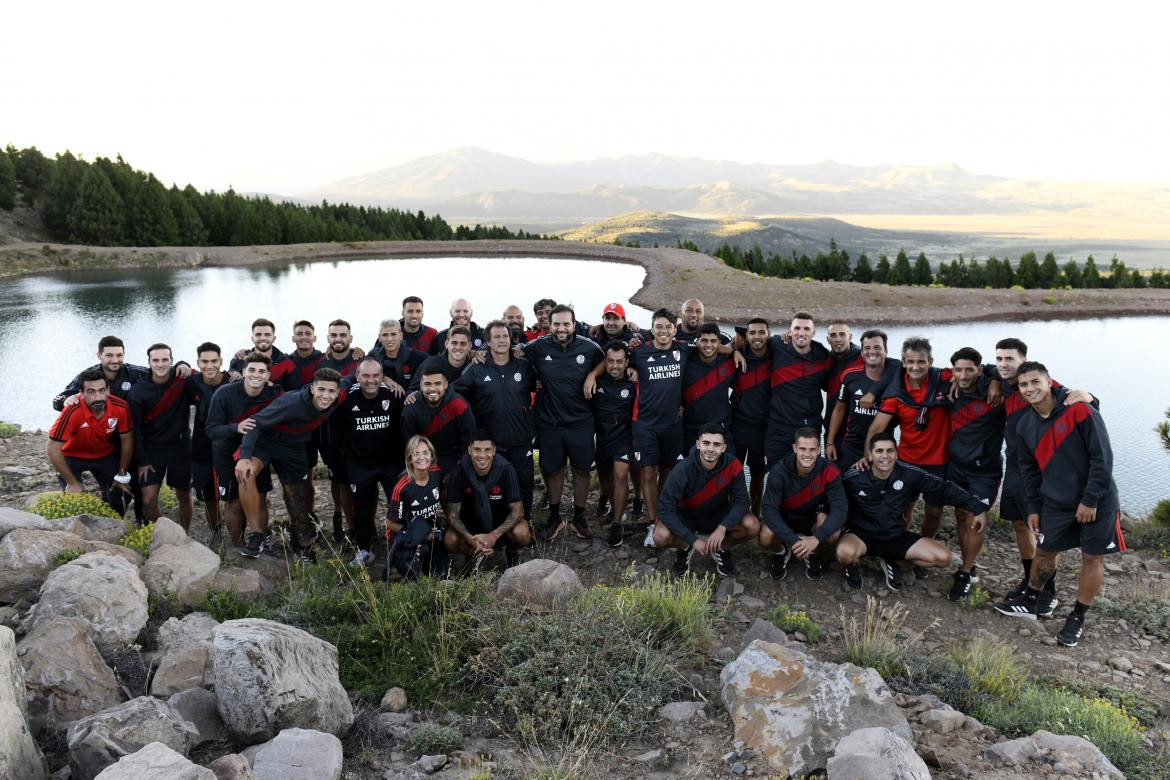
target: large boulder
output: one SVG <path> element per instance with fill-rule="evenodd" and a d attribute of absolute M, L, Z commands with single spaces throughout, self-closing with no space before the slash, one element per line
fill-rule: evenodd
<path fill-rule="evenodd" d="M 36 780 L 47 777 L 48 771 L 43 755 L 34 740 L 27 720 L 26 691 L 23 667 L 17 659 L 15 637 L 11 629 L 0 626 L 0 778 L 26 778 Z"/>
<path fill-rule="evenodd" d="M 125 534 L 131 530 L 131 526 L 121 519 L 89 514 L 82 514 L 53 521 L 59 529 L 73 533 L 84 539 L 113 544 L 118 544 Z"/>
<path fill-rule="evenodd" d="M 339 780 L 343 764 L 343 751 L 341 742 L 335 735 L 314 730 L 291 728 L 282 731 L 272 740 L 260 746 L 252 757 L 252 770 L 257 780 Z"/>
<path fill-rule="evenodd" d="M 908 741 L 887 728 L 875 727 L 856 730 L 841 740 L 827 764 L 827 780 L 887 780 L 892 777 L 901 780 L 931 780 L 931 775 L 927 766 Z"/>
<path fill-rule="evenodd" d="M 166 701 L 173 707 L 180 717 L 194 725 L 198 733 L 195 743 L 196 747 L 205 743 L 222 739 L 226 736 L 226 729 L 218 711 L 214 693 L 204 688 L 193 688 L 171 695 Z"/>
<path fill-rule="evenodd" d="M 349 729 L 354 717 L 351 703 L 339 681 L 337 651 L 334 646 L 294 627 L 262 619 L 242 619 L 225 622 L 215 629 L 212 644 L 212 677 L 220 714 L 229 730 L 242 742 L 255 743 L 273 738 L 280 730 L 293 727 L 319 730 L 341 736 Z"/>
<path fill-rule="evenodd" d="M 30 698 L 28 707 L 29 723 L 36 734 L 43 728 L 59 728 L 121 702 L 122 692 L 112 671 L 102 658 L 82 622 L 75 618 L 60 617 L 37 624 L 17 646 L 17 656 L 24 670 L 25 682 Z"/>
<path fill-rule="evenodd" d="M 48 576 L 40 590 L 40 597 L 29 620 L 30 627 L 34 628 L 40 623 L 61 616 L 78 618 L 86 624 L 91 636 L 99 647 L 111 647 L 132 643 L 146 624 L 148 617 L 148 592 L 140 577 L 138 568 L 123 558 L 99 552 L 85 554 L 57 568 Z"/>
<path fill-rule="evenodd" d="M 884 726 L 907 741 L 912 739 L 910 728 L 881 677 L 872 669 L 862 669 L 851 664 L 836 664 L 818 661 L 795 647 L 755 640 L 721 671 L 721 700 L 732 718 L 736 738 L 763 757 L 775 771 L 798 775 L 823 770 L 839 741 L 857 729 Z"/>
<path fill-rule="evenodd" d="M 182 526 L 165 517 L 161 517 L 155 521 L 152 536 L 150 551 L 152 555 L 159 548 L 164 545 L 171 545 L 182 546 L 193 541 Z"/>
<path fill-rule="evenodd" d="M 519 605 L 538 610 L 546 610 L 559 607 L 584 589 L 574 570 L 565 564 L 546 559 L 535 559 L 507 569 L 501 576 L 497 585 L 497 595 Z"/>
<path fill-rule="evenodd" d="M 117 555 L 139 567 L 142 563 L 142 557 L 132 550 L 116 545 L 84 539 L 75 534 L 58 530 L 41 530 L 30 528 L 18 528 L 6 534 L 0 541 L 0 603 L 16 603 L 23 600 L 33 600 L 43 582 L 56 565 L 54 559 L 62 552 L 73 549 L 88 552 L 100 551 Z"/>
<path fill-rule="evenodd" d="M 165 544 L 152 548 L 151 554 L 141 569 L 141 576 L 151 594 L 161 598 L 173 593 L 184 606 L 195 606 L 207 592 L 220 565 L 219 555 L 193 539 L 182 545 Z"/>
<path fill-rule="evenodd" d="M 36 514 L 8 507 L 0 507 L 0 539 L 13 530 L 18 529 L 51 530 L 55 528 L 54 523 Z"/>
<path fill-rule="evenodd" d="M 151 695 L 164 697 L 195 687 L 203 687 L 210 684 L 210 650 L 213 633 L 219 623 L 205 613 L 196 612 L 186 616 L 181 620 L 171 617 L 160 628 L 158 633 L 159 659 L 150 689 Z"/>
<path fill-rule="evenodd" d="M 113 764 L 105 768 L 96 776 L 96 780 L 168 780 L 217 780 L 217 776 L 212 770 L 199 766 L 161 742 L 153 742 L 132 754 L 123 757 Z"/>
<path fill-rule="evenodd" d="M 262 580 L 258 570 L 236 567 L 221 567 L 212 580 L 211 589 L 225 591 L 231 591 L 245 597 L 258 599 L 265 595 L 265 584 Z"/>
<path fill-rule="evenodd" d="M 197 730 L 192 724 L 182 719 L 169 704 L 153 697 L 143 696 L 83 718 L 69 726 L 66 737 L 73 779 L 92 780 L 97 774 L 123 757 L 136 752 L 153 742 L 160 742 L 185 757 L 198 738 Z"/>

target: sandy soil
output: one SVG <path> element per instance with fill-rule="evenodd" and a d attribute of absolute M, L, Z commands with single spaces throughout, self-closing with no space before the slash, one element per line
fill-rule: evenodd
<path fill-rule="evenodd" d="M 324 260 L 440 256 L 531 256 L 598 260 L 641 265 L 646 271 L 645 281 L 631 301 L 650 310 L 663 306 L 678 307 L 682 300 L 694 296 L 703 300 L 708 318 L 739 323 L 758 314 L 769 317 L 786 316 L 800 308 L 810 310 L 817 318 L 869 324 L 910 324 L 994 320 L 1069 319 L 1109 316 L 1165 315 L 1170 312 L 1170 290 L 982 290 L 915 288 L 836 282 L 810 282 L 764 278 L 727 267 L 718 258 L 673 248 L 638 249 L 602 244 L 561 241 L 483 241 L 463 242 L 357 242 L 247 247 L 210 247 L 116 248 L 20 243 L 0 247 L 0 277 L 68 270 L 120 268 L 277 265 Z"/>

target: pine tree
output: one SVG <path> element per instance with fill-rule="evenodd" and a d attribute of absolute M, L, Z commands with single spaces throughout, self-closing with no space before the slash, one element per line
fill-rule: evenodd
<path fill-rule="evenodd" d="M 924 252 L 920 252 L 916 259 L 913 271 L 913 283 L 919 285 L 930 285 L 933 281 L 933 273 L 929 262 Z"/>
<path fill-rule="evenodd" d="M 61 240 L 67 239 L 69 234 L 69 216 L 73 208 L 85 172 L 90 166 L 67 151 L 57 156 L 52 171 L 52 177 L 45 192 L 42 213 L 42 220 L 50 233 Z"/>
<path fill-rule="evenodd" d="M 870 265 L 870 262 L 865 252 L 862 252 L 853 271 L 853 281 L 861 283 L 868 283 L 873 281 L 873 272 Z"/>
<path fill-rule="evenodd" d="M 101 169 L 94 166 L 87 166 L 69 214 L 67 239 L 72 243 L 89 244 L 104 246 L 118 245 L 123 239 L 123 218 L 124 208 L 120 197 Z"/>
<path fill-rule="evenodd" d="M 879 259 L 873 275 L 873 281 L 877 283 L 888 284 L 892 271 L 888 257 L 884 254 L 879 254 Z"/>
<path fill-rule="evenodd" d="M 894 285 L 908 285 L 912 283 L 913 277 L 913 271 L 910 265 L 906 252 L 903 248 L 897 255 L 892 269 L 890 273 L 889 284 Z"/>
<path fill-rule="evenodd" d="M 1016 273 L 1016 283 L 1027 289 L 1032 289 L 1040 287 L 1040 267 L 1034 252 L 1028 252 L 1021 256 Z"/>
<path fill-rule="evenodd" d="M 166 188 L 152 175 L 136 189 L 127 217 L 126 240 L 132 246 L 170 246 L 179 244 L 179 228 L 171 208 Z"/>
<path fill-rule="evenodd" d="M 54 162 L 41 153 L 36 147 L 29 147 L 21 150 L 9 145 L 6 150 L 13 163 L 18 184 L 26 203 L 35 203 L 44 195 L 50 184 L 54 166 Z"/>
<path fill-rule="evenodd" d="M 1083 287 L 1082 273 L 1076 261 L 1070 258 L 1065 264 L 1062 271 L 1066 284 L 1074 289 Z"/>
<path fill-rule="evenodd" d="M 984 267 L 980 265 L 977 259 L 973 258 L 968 268 L 967 274 L 968 286 L 974 288 L 982 288 L 990 285 L 988 278 L 987 272 Z"/>
<path fill-rule="evenodd" d="M 1039 286 L 1048 289 L 1059 288 L 1064 286 L 1064 281 L 1062 277 L 1054 254 L 1050 251 L 1045 256 L 1040 266 L 1039 279 Z"/>
<path fill-rule="evenodd" d="M 184 194 L 177 187 L 173 186 L 167 192 L 168 202 L 176 223 L 178 232 L 178 244 L 185 246 L 201 246 L 206 244 L 208 239 L 208 233 L 198 213 Z"/>
<path fill-rule="evenodd" d="M 1085 263 L 1085 267 L 1082 276 L 1082 284 L 1085 289 L 1095 289 L 1101 287 L 1101 281 L 1099 273 L 1092 255 L 1089 255 Z"/>
<path fill-rule="evenodd" d="M 15 166 L 8 152 L 0 149 L 0 208 L 7 210 L 13 210 L 16 204 L 17 184 Z"/>

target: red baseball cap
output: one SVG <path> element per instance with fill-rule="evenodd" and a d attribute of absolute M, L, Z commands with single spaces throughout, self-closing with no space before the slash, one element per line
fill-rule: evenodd
<path fill-rule="evenodd" d="M 618 303 L 609 303 L 603 310 L 602 317 L 608 314 L 613 314 L 620 318 L 624 319 L 626 316 L 623 306 Z"/>

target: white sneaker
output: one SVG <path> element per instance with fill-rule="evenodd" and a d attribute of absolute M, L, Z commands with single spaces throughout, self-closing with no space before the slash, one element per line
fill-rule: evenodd
<path fill-rule="evenodd" d="M 656 546 L 653 539 L 654 525 L 652 524 L 647 526 L 647 530 L 643 545 L 649 548 L 653 548 Z"/>
<path fill-rule="evenodd" d="M 351 567 L 358 568 L 364 567 L 374 558 L 371 552 L 363 550 L 358 550 L 358 551 L 353 559 L 349 564 Z"/>

